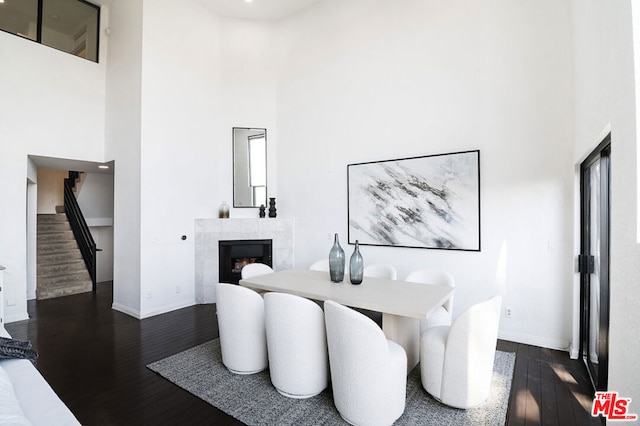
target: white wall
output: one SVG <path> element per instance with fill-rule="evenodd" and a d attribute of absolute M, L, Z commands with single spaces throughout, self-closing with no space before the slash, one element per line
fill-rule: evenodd
<path fill-rule="evenodd" d="M 96 173 L 86 172 L 81 175 L 82 181 L 79 186 L 78 184 L 76 197 L 83 214 L 89 225 L 98 224 L 108 225 L 112 223 L 113 218 L 114 200 L 114 176 L 110 173 Z"/>
<path fill-rule="evenodd" d="M 222 19 L 192 0 L 181 2 L 137 0 L 113 3 L 107 11 L 110 29 L 107 83 L 105 160 L 115 160 L 114 245 L 114 308 L 141 318 L 194 303 L 194 218 L 215 217 L 221 201 L 232 201 L 232 127 L 267 127 L 272 150 L 269 154 L 269 183 L 275 192 L 275 149 L 277 138 L 275 126 L 275 80 L 272 47 L 273 31 L 270 24 Z M 232 209 L 231 217 L 256 217 L 258 209 Z"/>
<path fill-rule="evenodd" d="M 0 261 L 6 268 L 4 280 L 6 289 L 5 301 L 12 306 L 6 306 L 6 318 L 8 322 L 26 318 L 27 280 L 27 245 L 35 247 L 35 233 L 30 233 L 27 240 L 27 223 L 31 223 L 31 218 L 27 216 L 26 199 L 34 201 L 35 197 L 28 197 L 25 179 L 27 175 L 28 155 L 34 155 L 92 161 L 102 161 L 104 151 L 105 79 L 105 67 L 103 63 L 94 63 L 4 32 L 0 32 L 0 58 L 12 58 L 0 67 L 0 167 L 0 191 L 3 205 L 12 208 L 3 208 L 0 215 Z M 35 222 L 35 209 L 30 209 L 31 214 Z M 33 175 L 32 183 L 38 179 Z"/>
<path fill-rule="evenodd" d="M 636 324 L 640 323 L 640 298 L 637 293 L 640 280 L 640 246 L 638 242 L 638 158 L 635 89 L 639 81 L 634 82 L 633 30 L 640 31 L 640 18 L 636 22 L 636 28 L 632 28 L 632 4 L 629 0 L 611 2 L 603 0 L 573 0 L 572 4 L 574 23 L 575 57 L 575 85 L 576 89 L 574 162 L 579 163 L 600 141 L 603 129 L 610 128 L 612 136 L 611 149 L 611 262 L 610 279 L 609 390 L 619 392 L 620 397 L 631 398 L 630 413 L 637 414 L 640 410 L 640 367 L 637 362 L 640 346 Z M 636 45 L 636 55 L 640 53 Z"/>
<path fill-rule="evenodd" d="M 217 25 L 211 15 L 191 2 L 185 4 L 167 1 L 145 1 L 143 18 L 141 148 L 141 215 L 144 219 L 141 223 L 141 273 L 140 286 L 141 294 L 140 315 L 144 317 L 195 303 L 194 286 L 194 213 L 197 209 L 196 188 L 203 183 L 198 177 L 198 171 L 207 163 L 216 164 L 215 141 L 210 138 L 210 129 L 216 126 L 217 38 Z"/>
<path fill-rule="evenodd" d="M 114 253 L 113 227 L 109 226 L 95 226 L 89 228 L 97 248 L 99 250 L 96 255 L 96 279 L 97 283 L 112 281 L 114 276 L 113 251 Z"/>
<path fill-rule="evenodd" d="M 26 243 L 26 297 L 28 301 L 36 298 L 37 276 L 37 180 L 37 168 L 30 157 L 27 162 L 27 183 L 26 236 L 27 234 Z"/>
<path fill-rule="evenodd" d="M 215 181 L 222 177 L 220 190 L 222 197 L 215 206 L 225 200 L 231 207 L 230 218 L 258 218 L 258 208 L 233 208 L 232 143 L 232 127 L 267 128 L 267 197 L 278 197 L 278 181 L 277 177 L 278 165 L 277 150 L 279 138 L 277 122 L 277 78 L 276 43 L 275 32 L 278 25 L 273 23 L 220 18 L 220 93 L 219 120 L 221 127 L 219 152 L 222 175 L 211 176 Z M 289 212 L 277 212 L 284 217 L 292 218 Z"/>
<path fill-rule="evenodd" d="M 107 86 L 105 122 L 106 133 L 105 156 L 107 161 L 115 160 L 114 183 L 114 235 L 113 308 L 139 317 L 140 295 L 140 234 L 141 212 L 140 204 L 141 192 L 140 180 L 141 172 L 141 155 L 140 151 L 141 125 L 142 21 L 142 0 L 115 1 L 111 6 L 108 14 L 110 37 L 102 37 L 109 42 L 106 86 Z"/>
<path fill-rule="evenodd" d="M 271 50 L 272 30 L 270 25 L 219 18 L 195 1 L 178 2 L 163 1 L 143 1 L 140 124 L 140 218 L 140 266 L 139 305 L 135 299 L 120 301 L 117 308 L 141 317 L 145 317 L 195 303 L 194 284 L 194 219 L 201 217 L 215 217 L 222 201 L 232 202 L 232 127 L 266 127 L 269 132 L 269 140 L 275 151 L 275 86 Z M 231 217 L 257 217 L 258 209 L 232 209 Z M 122 171 L 119 161 L 116 167 L 116 230 L 118 226 L 118 176 Z M 123 244 L 115 234 L 116 269 L 114 281 L 118 283 L 118 250 Z M 275 189 L 275 160 L 270 157 L 271 180 Z"/>
<path fill-rule="evenodd" d="M 77 199 L 98 250 L 97 254 L 96 277 L 98 282 L 113 281 L 113 232 L 114 192 L 114 176 L 110 173 L 82 173 L 82 181 L 77 194 Z"/>
<path fill-rule="evenodd" d="M 501 319 L 501 338 L 557 348 L 567 348 L 571 339 L 572 273 L 572 87 L 570 11 L 567 3 L 548 0 L 537 2 L 444 2 L 404 0 L 400 2 L 354 0 L 347 2 L 328 0 L 282 24 L 278 40 L 278 209 L 296 218 L 296 267 L 303 267 L 328 255 L 334 231 L 346 246 L 347 228 L 346 165 L 352 163 L 479 149 L 481 156 L 481 204 L 482 252 L 469 252 L 361 246 L 365 263 L 391 262 L 398 268 L 400 279 L 418 267 L 439 267 L 453 272 L 457 283 L 455 314 L 493 293 L 504 293 L 504 305 L 513 308 L 513 319 Z"/>
<path fill-rule="evenodd" d="M 38 184 L 37 191 L 37 214 L 56 214 L 56 206 L 60 206 L 64 205 L 64 179 L 68 177 L 68 172 L 61 170 L 47 169 L 39 168 L 37 174 L 37 180 Z"/>

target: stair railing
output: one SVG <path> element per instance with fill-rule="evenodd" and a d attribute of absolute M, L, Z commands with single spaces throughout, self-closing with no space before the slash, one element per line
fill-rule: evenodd
<path fill-rule="evenodd" d="M 77 177 L 79 176 L 79 172 L 69 171 L 69 178 L 64 179 L 64 208 L 75 238 L 78 244 L 92 281 L 92 290 L 96 291 L 96 245 L 73 191 Z"/>

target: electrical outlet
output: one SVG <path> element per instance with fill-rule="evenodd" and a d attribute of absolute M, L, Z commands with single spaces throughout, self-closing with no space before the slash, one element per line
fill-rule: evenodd
<path fill-rule="evenodd" d="M 180 285 L 177 285 L 176 288 L 176 293 L 180 293 L 181 292 L 181 288 Z"/>
<path fill-rule="evenodd" d="M 505 317 L 508 318 L 512 318 L 513 314 L 513 311 L 511 307 L 505 307 Z"/>
<path fill-rule="evenodd" d="M 147 292 L 146 297 L 147 299 L 151 299 L 152 297 L 152 292 L 148 291 L 150 292 Z"/>

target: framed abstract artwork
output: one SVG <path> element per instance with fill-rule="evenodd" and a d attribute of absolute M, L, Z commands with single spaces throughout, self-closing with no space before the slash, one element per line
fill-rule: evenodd
<path fill-rule="evenodd" d="M 353 164 L 347 165 L 348 185 L 348 240 L 351 245 L 357 240 L 363 245 L 370 245 L 480 251 L 480 150 Z"/>

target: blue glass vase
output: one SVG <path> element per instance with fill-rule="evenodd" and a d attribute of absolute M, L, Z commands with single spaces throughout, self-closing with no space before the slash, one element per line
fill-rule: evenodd
<path fill-rule="evenodd" d="M 355 243 L 355 248 L 353 253 L 350 259 L 350 267 L 349 271 L 351 283 L 357 285 L 362 283 L 363 277 L 363 258 L 360 252 L 359 247 L 359 243 L 357 239 Z"/>
<path fill-rule="evenodd" d="M 345 261 L 345 255 L 343 250 L 339 243 L 338 234 L 336 233 L 334 237 L 334 243 L 330 251 L 329 256 L 329 261 L 330 277 L 332 282 L 342 282 L 344 277 Z"/>

